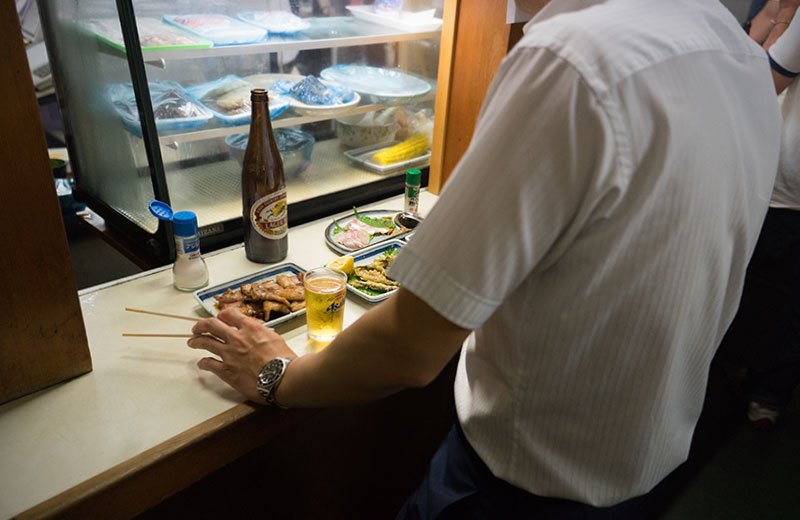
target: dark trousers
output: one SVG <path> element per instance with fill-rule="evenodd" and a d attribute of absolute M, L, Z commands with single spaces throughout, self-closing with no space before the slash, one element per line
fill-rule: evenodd
<path fill-rule="evenodd" d="M 743 294 L 739 309 L 726 337 L 730 335 L 743 351 L 742 356 L 749 369 L 747 383 L 748 398 L 765 405 L 782 407 L 788 404 L 796 387 L 800 384 L 800 211 L 785 209 L 769 208 L 755 251 L 748 267 Z"/>
<path fill-rule="evenodd" d="M 397 520 L 426 520 L 430 519 L 447 520 L 495 519 L 512 520 L 517 519 L 590 520 L 611 519 L 616 520 L 653 518 L 645 508 L 644 498 L 635 498 L 611 507 L 599 508 L 567 500 L 543 497 L 532 494 L 495 477 L 473 449 L 456 422 L 432 459 L 422 483 L 406 502 L 397 516 Z"/>

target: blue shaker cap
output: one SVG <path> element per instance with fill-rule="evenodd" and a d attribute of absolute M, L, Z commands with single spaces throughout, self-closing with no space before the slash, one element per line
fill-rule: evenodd
<path fill-rule="evenodd" d="M 181 211 L 174 214 L 172 218 L 175 234 L 181 236 L 191 236 L 198 233 L 198 222 L 195 213 L 188 211 Z"/>
<path fill-rule="evenodd" d="M 154 200 L 149 203 L 149 209 L 152 214 L 161 220 L 165 220 L 170 221 L 173 217 L 173 211 L 171 207 L 167 204 L 161 201 Z"/>

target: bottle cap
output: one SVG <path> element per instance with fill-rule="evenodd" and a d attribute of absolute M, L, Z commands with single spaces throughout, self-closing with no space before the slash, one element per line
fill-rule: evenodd
<path fill-rule="evenodd" d="M 418 169 L 408 169 L 406 173 L 406 183 L 413 185 L 417 185 L 421 184 L 421 171 Z"/>
<path fill-rule="evenodd" d="M 174 231 L 175 235 L 187 237 L 198 233 L 198 224 L 196 215 L 190 211 L 181 211 L 174 214 L 172 219 L 174 226 Z"/>

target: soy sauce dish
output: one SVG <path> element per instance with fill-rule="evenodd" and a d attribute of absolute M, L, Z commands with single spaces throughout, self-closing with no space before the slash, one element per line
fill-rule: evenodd
<path fill-rule="evenodd" d="M 421 217 L 408 213 L 401 212 L 396 214 L 393 219 L 395 226 L 408 231 L 415 229 L 422 221 Z"/>

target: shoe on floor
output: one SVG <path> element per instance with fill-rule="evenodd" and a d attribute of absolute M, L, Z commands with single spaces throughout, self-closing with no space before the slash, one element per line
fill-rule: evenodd
<path fill-rule="evenodd" d="M 780 414 L 780 411 L 776 408 L 763 405 L 754 401 L 750 401 L 748 405 L 747 417 L 754 428 L 761 430 L 768 431 L 774 429 L 775 425 Z"/>

